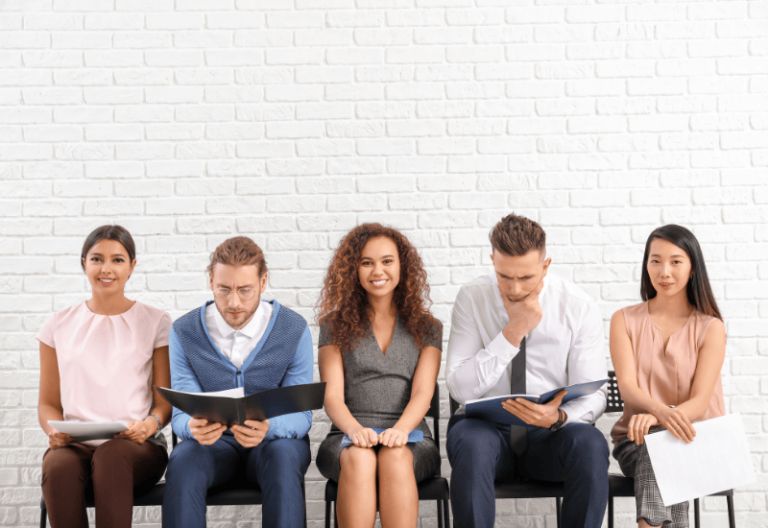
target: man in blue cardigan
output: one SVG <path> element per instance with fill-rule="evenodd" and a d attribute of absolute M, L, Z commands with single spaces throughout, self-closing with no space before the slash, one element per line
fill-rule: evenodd
<path fill-rule="evenodd" d="M 174 323 L 170 336 L 170 356 L 172 389 L 188 392 L 212 392 L 244 387 L 246 395 L 282 386 L 313 383 L 313 345 L 307 323 L 300 315 L 274 301 L 261 301 L 260 296 L 267 286 L 267 269 L 261 249 L 248 237 L 235 237 L 225 241 L 214 250 L 208 269 L 214 300 L 184 315 Z M 289 414 L 261 422 L 248 420 L 227 429 L 226 424 L 210 423 L 203 419 L 195 419 L 173 408 L 172 429 L 182 441 L 172 451 L 166 475 L 166 489 L 163 510 L 163 526 L 167 528 L 205 528 L 206 498 L 207 490 L 239 478 L 258 483 L 264 495 L 262 525 L 270 527 L 296 527 L 304 525 L 305 506 L 301 482 L 310 462 L 310 449 L 307 434 L 311 425 L 311 412 Z"/>

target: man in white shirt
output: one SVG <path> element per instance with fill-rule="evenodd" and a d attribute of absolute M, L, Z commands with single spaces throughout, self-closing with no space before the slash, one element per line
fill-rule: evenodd
<path fill-rule="evenodd" d="M 596 304 L 583 292 L 567 281 L 547 274 L 552 259 L 546 258 L 545 233 L 537 222 L 512 214 L 501 220 L 490 234 L 494 274 L 478 278 L 462 287 L 454 304 L 446 364 L 446 380 L 451 397 L 462 405 L 448 423 L 447 452 L 452 469 L 451 498 L 456 527 L 490 528 L 494 525 L 495 513 L 494 481 L 518 473 L 540 480 L 564 482 L 565 491 L 562 509 L 563 528 L 601 527 L 608 496 L 608 446 L 602 434 L 592 425 L 606 408 L 606 394 L 603 390 L 562 404 L 563 390 L 550 403 L 539 405 L 523 399 L 507 399 L 501 406 L 528 425 L 506 425 L 464 416 L 464 405 L 468 400 L 512 394 L 541 394 L 564 386 L 607 378 L 603 322 Z"/>

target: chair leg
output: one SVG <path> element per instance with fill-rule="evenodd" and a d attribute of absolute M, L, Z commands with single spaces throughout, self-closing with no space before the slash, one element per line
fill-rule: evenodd
<path fill-rule="evenodd" d="M 440 500 L 437 500 L 436 502 L 437 518 L 437 522 L 438 528 L 444 528 L 443 516 L 442 505 Z"/>
<path fill-rule="evenodd" d="M 41 511 L 40 528 L 46 528 L 47 524 L 47 508 L 46 504 L 42 501 L 41 507 Z"/>
<path fill-rule="evenodd" d="M 325 528 L 330 528 L 331 526 L 331 503 L 328 501 L 326 501 L 325 506 Z"/>
<path fill-rule="evenodd" d="M 451 528 L 450 514 L 449 507 L 449 500 L 444 500 L 443 502 L 445 525 L 444 523 L 445 528 Z"/>
<path fill-rule="evenodd" d="M 733 496 L 732 494 L 727 496 L 726 497 L 728 508 L 729 528 L 736 528 L 734 503 Z"/>
<path fill-rule="evenodd" d="M 338 528 L 339 526 L 338 518 L 337 503 L 335 502 L 333 503 L 334 517 L 334 528 Z"/>
<path fill-rule="evenodd" d="M 610 495 L 609 494 L 608 503 L 608 528 L 614 528 L 614 497 Z"/>
<path fill-rule="evenodd" d="M 694 524 L 695 528 L 700 528 L 700 514 L 699 499 L 697 498 L 695 499 L 694 500 Z"/>
<path fill-rule="evenodd" d="M 561 528 L 561 499 L 560 497 L 556 497 L 556 520 L 557 528 Z"/>

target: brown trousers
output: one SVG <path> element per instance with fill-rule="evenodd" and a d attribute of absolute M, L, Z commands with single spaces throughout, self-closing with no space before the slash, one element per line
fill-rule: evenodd
<path fill-rule="evenodd" d="M 75 443 L 67 447 L 45 451 L 42 468 L 42 488 L 52 528 L 88 528 L 85 497 L 93 495 L 96 509 L 96 527 L 101 528 L 127 528 L 131 527 L 134 490 L 147 490 L 161 478 L 167 465 L 168 455 L 163 446 L 149 442 L 140 444 L 124 439 L 112 439 L 96 447 Z"/>

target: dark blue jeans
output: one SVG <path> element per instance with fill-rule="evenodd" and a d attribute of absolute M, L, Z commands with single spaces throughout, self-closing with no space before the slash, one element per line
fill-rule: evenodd
<path fill-rule="evenodd" d="M 562 505 L 562 527 L 567 528 L 599 528 L 602 524 L 608 497 L 608 481 L 609 449 L 606 441 L 599 429 L 587 424 L 569 424 L 554 432 L 531 425 L 528 429 L 528 450 L 520 457 L 515 456 L 509 445 L 509 427 L 455 414 L 449 422 L 447 437 L 447 454 L 452 468 L 451 483 L 451 502 L 456 528 L 493 528 L 495 520 L 495 504 L 494 481 L 502 479 L 519 465 L 528 476 L 539 480 L 564 482 L 564 497 Z"/>
<path fill-rule="evenodd" d="M 211 446 L 203 446 L 193 439 L 181 442 L 172 450 L 166 475 L 166 487 L 163 508 L 163 528 L 205 528 L 206 496 L 209 488 L 220 486 L 238 478 L 245 478 L 249 481 L 258 483 L 263 492 L 262 525 L 279 528 L 294 528 L 304 526 L 305 504 L 302 488 L 302 480 L 310 462 L 310 451 L 308 438 L 298 439 L 276 439 L 264 442 L 255 448 L 244 448 L 230 435 L 224 435 Z"/>

